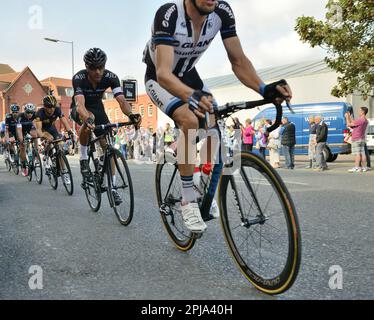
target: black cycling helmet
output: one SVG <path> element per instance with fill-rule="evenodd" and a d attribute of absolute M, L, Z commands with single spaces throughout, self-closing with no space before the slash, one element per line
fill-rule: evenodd
<path fill-rule="evenodd" d="M 44 96 L 43 103 L 44 107 L 49 108 L 56 108 L 58 103 L 56 97 L 52 96 L 53 95 L 49 95 L 45 97 Z"/>
<path fill-rule="evenodd" d="M 84 60 L 86 67 L 91 68 L 99 68 L 104 67 L 107 61 L 107 56 L 104 51 L 98 48 L 92 48 L 87 51 L 84 57 Z"/>
<path fill-rule="evenodd" d="M 20 111 L 20 107 L 16 104 L 12 104 L 10 107 L 10 111 L 13 113 L 18 113 Z"/>

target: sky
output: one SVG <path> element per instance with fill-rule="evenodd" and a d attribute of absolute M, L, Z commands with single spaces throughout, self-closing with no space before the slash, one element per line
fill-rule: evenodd
<path fill-rule="evenodd" d="M 143 84 L 145 66 L 142 62 L 142 53 L 151 34 L 151 26 L 156 10 L 168 0 L 110 0 L 100 1 L 66 0 L 62 1 L 50 0 L 19 0 L 13 1 L 3 0 L 0 12 L 0 29 L 2 33 L 0 41 L 0 63 L 10 64 L 16 71 L 20 71 L 28 65 L 40 80 L 52 76 L 70 78 L 72 73 L 71 48 L 69 44 L 48 42 L 43 39 L 46 37 L 69 41 L 74 41 L 75 72 L 84 68 L 83 57 L 86 50 L 91 47 L 100 47 L 108 54 L 107 68 L 122 78 L 128 76 L 138 79 L 141 93 L 144 89 Z M 304 61 L 322 59 L 327 52 L 319 48 L 312 49 L 308 44 L 303 44 L 294 30 L 297 17 L 304 15 L 323 19 L 326 12 L 325 6 L 328 0 L 263 0 L 259 1 L 247 0 L 227 0 L 232 7 L 236 17 L 238 34 L 247 55 L 257 69 Z M 232 73 L 220 36 L 218 35 L 209 50 L 200 61 L 197 68 L 202 78 L 208 78 Z"/>

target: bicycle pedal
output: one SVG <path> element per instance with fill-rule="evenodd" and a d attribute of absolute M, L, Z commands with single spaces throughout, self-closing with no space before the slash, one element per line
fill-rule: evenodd
<path fill-rule="evenodd" d="M 208 217 L 202 217 L 204 222 L 208 222 L 217 219 L 212 215 L 210 213 Z"/>

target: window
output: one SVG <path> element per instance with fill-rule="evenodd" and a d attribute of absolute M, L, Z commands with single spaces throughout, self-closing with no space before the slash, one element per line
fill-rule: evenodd
<path fill-rule="evenodd" d="M 116 110 L 115 108 L 115 120 L 119 120 L 120 116 L 118 107 Z"/>
<path fill-rule="evenodd" d="M 140 108 L 140 113 L 143 118 L 145 114 L 145 110 L 143 105 L 141 105 Z"/>
<path fill-rule="evenodd" d="M 153 117 L 153 105 L 148 105 L 148 117 Z"/>
<path fill-rule="evenodd" d="M 136 105 L 131 104 L 132 108 L 132 113 L 135 113 L 133 114 L 137 113 L 137 109 Z"/>

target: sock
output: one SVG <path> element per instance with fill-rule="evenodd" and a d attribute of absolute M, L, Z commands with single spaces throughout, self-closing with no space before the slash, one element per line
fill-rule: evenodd
<path fill-rule="evenodd" d="M 194 185 L 193 180 L 193 176 L 181 176 L 182 184 L 182 200 L 184 203 L 188 203 L 195 202 L 196 200 L 196 194 L 193 188 Z"/>
<path fill-rule="evenodd" d="M 116 176 L 112 176 L 113 187 L 114 186 L 116 186 Z"/>
<path fill-rule="evenodd" d="M 88 146 L 85 146 L 81 145 L 80 150 L 81 155 L 80 160 L 88 160 Z"/>

